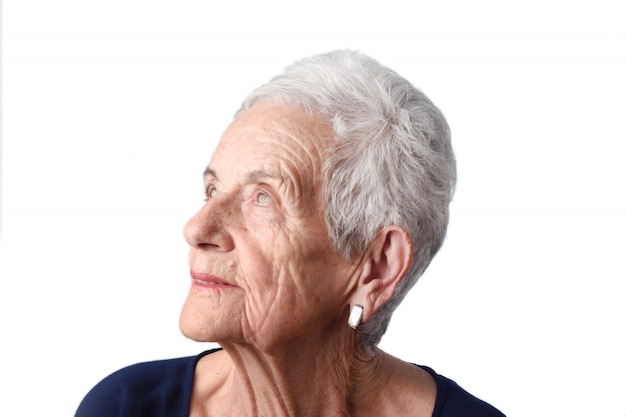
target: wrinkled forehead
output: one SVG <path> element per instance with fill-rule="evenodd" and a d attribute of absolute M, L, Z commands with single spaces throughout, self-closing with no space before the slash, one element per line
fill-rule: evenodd
<path fill-rule="evenodd" d="M 332 125 L 320 116 L 313 115 L 295 106 L 271 103 L 259 103 L 237 117 L 225 131 L 219 143 L 213 158 L 226 156 L 239 158 L 245 155 L 247 162 L 257 161 L 265 164 L 282 163 L 287 162 L 304 171 L 317 171 L 321 169 L 322 158 L 332 143 Z"/>

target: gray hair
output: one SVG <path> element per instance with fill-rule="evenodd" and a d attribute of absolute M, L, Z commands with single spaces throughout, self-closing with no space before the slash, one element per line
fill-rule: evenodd
<path fill-rule="evenodd" d="M 424 94 L 395 72 L 360 52 L 341 50 L 307 58 L 292 64 L 281 74 L 251 93 L 245 100 L 237 114 L 242 113 L 257 103 L 269 101 L 300 106 L 311 113 L 325 117 L 332 123 L 336 144 L 323 159 L 325 218 L 333 249 L 347 259 L 362 255 L 381 228 L 390 225 L 401 226 L 411 237 L 414 245 L 413 262 L 389 301 L 358 329 L 362 346 L 370 350 L 379 342 L 395 309 L 424 272 L 443 242 L 448 224 L 449 208 L 456 179 L 456 165 L 450 139 L 450 130 L 442 113 Z"/>

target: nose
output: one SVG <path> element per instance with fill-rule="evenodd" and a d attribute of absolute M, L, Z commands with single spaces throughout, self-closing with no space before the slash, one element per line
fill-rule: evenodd
<path fill-rule="evenodd" d="M 220 204 L 214 201 L 208 201 L 187 223 L 184 228 L 184 235 L 186 240 L 191 247 L 206 249 L 212 249 L 227 252 L 234 248 L 234 243 L 232 237 L 229 232 L 232 220 L 233 220 L 227 208 Z"/>

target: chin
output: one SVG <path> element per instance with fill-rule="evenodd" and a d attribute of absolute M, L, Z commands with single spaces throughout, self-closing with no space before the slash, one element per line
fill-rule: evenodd
<path fill-rule="evenodd" d="M 204 326 L 198 325 L 198 323 L 189 323 L 182 315 L 179 325 L 179 327 L 182 334 L 187 338 L 197 342 L 216 342 L 221 338 L 218 331 L 216 329 L 208 328 Z"/>
<path fill-rule="evenodd" d="M 181 326 L 181 331 L 183 335 L 187 338 L 196 342 L 204 343 L 207 342 L 214 342 L 216 341 L 211 338 L 207 337 L 206 335 L 201 332 L 199 332 L 189 331 Z"/>
<path fill-rule="evenodd" d="M 215 333 L 208 327 L 206 318 L 199 314 L 195 313 L 194 309 L 189 307 L 188 303 L 186 303 L 181 313 L 179 321 L 179 327 L 182 334 L 189 339 L 199 342 L 206 342 L 213 341 L 212 333 Z"/>
<path fill-rule="evenodd" d="M 207 309 L 206 306 L 199 305 L 193 301 L 188 299 L 185 303 L 181 312 L 179 323 L 179 327 L 182 334 L 189 339 L 199 342 L 216 342 L 231 338 L 236 331 L 233 327 L 235 322 L 232 317 L 228 320 L 225 320 L 212 308 Z"/>

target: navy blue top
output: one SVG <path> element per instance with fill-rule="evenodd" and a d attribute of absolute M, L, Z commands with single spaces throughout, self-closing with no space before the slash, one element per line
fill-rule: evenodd
<path fill-rule="evenodd" d="M 85 397 L 79 406 L 75 416 L 80 417 L 188 417 L 193 382 L 196 364 L 200 358 L 220 349 L 213 349 L 196 356 L 135 364 L 115 372 L 96 385 Z M 490 405 L 468 393 L 453 381 L 437 374 L 430 368 L 421 366 L 432 375 L 436 382 L 437 388 L 436 400 L 432 417 L 505 417 L 502 413 Z"/>

